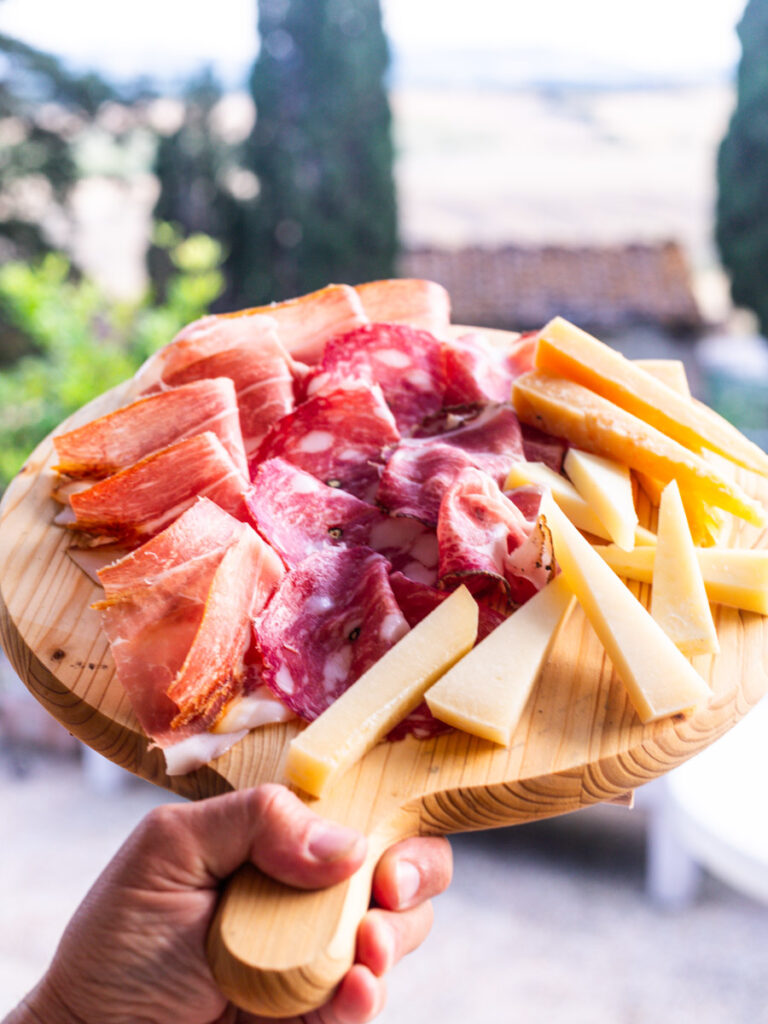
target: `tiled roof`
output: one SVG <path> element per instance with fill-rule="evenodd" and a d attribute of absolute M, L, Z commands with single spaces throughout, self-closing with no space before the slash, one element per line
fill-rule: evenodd
<path fill-rule="evenodd" d="M 687 261 L 681 247 L 673 241 L 656 244 L 632 244 L 612 247 L 510 246 L 495 249 L 478 247 L 459 249 L 414 249 L 402 253 L 398 270 L 402 276 L 426 278 L 442 283 L 451 295 L 454 322 L 522 330 L 538 328 L 554 315 L 561 315 L 586 328 L 607 330 L 646 325 L 677 332 L 695 332 L 705 327 L 693 293 Z"/>

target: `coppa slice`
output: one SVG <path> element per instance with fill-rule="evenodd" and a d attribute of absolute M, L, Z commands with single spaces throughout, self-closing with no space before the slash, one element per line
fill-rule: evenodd
<path fill-rule="evenodd" d="M 645 723 L 707 703 L 710 696 L 709 687 L 641 604 L 568 520 L 549 495 L 544 497 L 543 510 L 552 537 L 556 559 L 568 584 L 578 599 L 628 692 L 640 720 Z"/>
<path fill-rule="evenodd" d="M 539 332 L 534 363 L 537 369 L 550 374 L 564 376 L 588 388 L 695 451 L 709 448 L 742 466 L 768 476 L 768 455 L 742 435 L 736 428 L 705 406 L 695 403 L 606 345 L 562 318 L 556 317 Z"/>
<path fill-rule="evenodd" d="M 558 436 L 563 436 L 580 448 L 608 457 L 666 482 L 676 478 L 683 495 L 690 494 L 759 526 L 765 524 L 765 514 L 760 504 L 750 498 L 735 484 L 727 480 L 703 459 L 646 423 L 574 381 L 534 371 L 517 379 L 513 387 L 513 402 L 520 419 Z"/>
<path fill-rule="evenodd" d="M 199 497 L 207 497 L 238 519 L 246 515 L 242 496 L 248 483 L 237 469 L 216 436 L 209 431 L 164 449 L 104 480 L 85 491 L 71 495 L 70 502 L 76 519 L 73 526 L 86 532 L 139 542 L 157 534 L 173 521 Z"/>
<path fill-rule="evenodd" d="M 573 603 L 574 597 L 563 577 L 559 576 L 549 583 L 450 669 L 425 694 L 426 703 L 436 718 L 451 725 L 505 746 L 511 743 L 512 734 L 552 646 L 559 627 Z"/>
<path fill-rule="evenodd" d="M 365 500 L 375 491 L 387 449 L 398 443 L 400 435 L 379 388 L 354 382 L 326 394 L 318 395 L 302 403 L 291 413 L 280 420 L 265 437 L 251 465 L 252 476 L 261 462 L 278 457 L 300 467 L 330 486 L 340 487 Z"/>
<path fill-rule="evenodd" d="M 315 796 L 321 795 L 335 778 L 352 765 L 390 731 L 396 722 L 418 705 L 424 693 L 437 677 L 471 648 L 476 638 L 478 617 L 477 606 L 465 587 L 460 587 L 376 663 L 321 716 L 291 742 L 286 765 L 288 780 Z"/>
<path fill-rule="evenodd" d="M 247 469 L 235 389 L 231 380 L 222 378 L 203 380 L 140 399 L 77 429 L 52 438 L 58 457 L 57 471 L 71 476 L 100 478 L 108 476 L 169 445 L 209 430 L 217 435 L 240 472 L 245 476 Z"/>

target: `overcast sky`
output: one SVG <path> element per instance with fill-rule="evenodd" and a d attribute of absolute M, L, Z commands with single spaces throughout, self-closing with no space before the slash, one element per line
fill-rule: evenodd
<path fill-rule="evenodd" d="M 645 0 L 631 4 L 617 0 L 503 0 L 449 0 L 382 0 L 387 27 L 395 50 L 454 50 L 462 47 L 546 51 L 570 62 L 581 60 L 621 66 L 651 76 L 672 76 L 724 71 L 733 65 L 739 51 L 734 29 L 745 0 Z M 181 75 L 206 62 L 235 73 L 248 65 L 256 45 L 253 0 L 132 0 L 128 4 L 89 0 L 1 0 L 0 29 L 56 53 L 66 55 L 79 66 L 92 66 L 122 78 L 141 74 Z"/>

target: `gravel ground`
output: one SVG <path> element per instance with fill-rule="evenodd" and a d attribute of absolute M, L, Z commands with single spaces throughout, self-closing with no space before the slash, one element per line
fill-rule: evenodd
<path fill-rule="evenodd" d="M 644 811 L 603 806 L 550 822 L 454 838 L 455 880 L 449 892 L 436 901 L 436 924 L 426 944 L 392 973 L 383 1024 L 416 1024 L 433 1018 L 442 1022 L 510 1021 L 531 1024 L 768 1024 L 768 911 L 708 877 L 697 901 L 685 910 L 667 914 L 654 908 L 644 895 Z M 0 844 L 0 1015 L 10 1009 L 44 970 L 66 921 L 103 865 L 144 813 L 169 797 L 149 784 L 130 779 L 117 794 L 95 792 L 76 757 L 44 755 L 7 747 L 0 755 L 0 813 L 5 841 Z"/>

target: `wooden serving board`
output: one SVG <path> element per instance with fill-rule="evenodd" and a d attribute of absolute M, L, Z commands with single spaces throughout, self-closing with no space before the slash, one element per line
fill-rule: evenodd
<path fill-rule="evenodd" d="M 768 690 L 768 619 L 722 607 L 714 608 L 722 653 L 694 660 L 714 691 L 710 705 L 686 719 L 681 716 L 642 726 L 599 641 L 577 606 L 565 626 L 508 749 L 459 732 L 424 741 L 413 739 L 379 745 L 335 785 L 329 797 L 310 802 L 319 813 L 362 830 L 369 836 L 369 860 L 351 881 L 317 893 L 293 891 L 245 867 L 235 876 L 222 899 L 209 938 L 209 956 L 221 988 L 243 1008 L 277 1017 L 303 1012 L 324 1002 L 353 959 L 356 927 L 368 905 L 373 867 L 384 848 L 403 837 L 489 828 L 531 821 L 621 797 L 700 751 L 739 720 Z M 284 781 L 283 761 L 296 725 L 273 725 L 251 732 L 241 743 L 209 765 L 184 777 L 167 777 L 161 752 L 151 749 L 117 681 L 107 642 L 91 605 L 102 593 L 65 554 L 71 538 L 51 522 L 59 506 L 51 499 L 53 446 L 46 438 L 10 486 L 0 507 L 0 639 L 18 674 L 41 703 L 78 738 L 122 767 L 186 797 L 199 798 L 268 781 Z M 67 421 L 67 430 L 126 403 L 128 384 L 103 395 Z M 745 525 L 736 528 L 733 543 L 751 547 L 768 546 L 768 536 Z M 739 471 L 739 483 L 768 505 L 768 481 Z M 649 587 L 635 590 L 647 602 Z"/>

